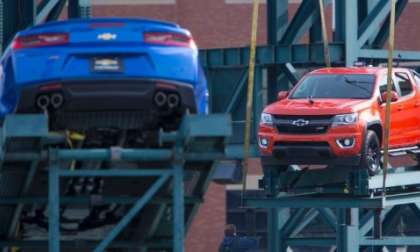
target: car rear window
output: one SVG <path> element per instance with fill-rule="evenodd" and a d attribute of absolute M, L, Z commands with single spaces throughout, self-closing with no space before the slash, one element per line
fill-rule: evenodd
<path fill-rule="evenodd" d="M 308 98 L 322 98 L 345 99 L 368 99 L 372 96 L 375 79 L 375 75 L 365 74 L 327 74 L 325 75 L 310 75 L 304 78 L 300 84 L 298 85 L 289 98 L 293 99 Z"/>

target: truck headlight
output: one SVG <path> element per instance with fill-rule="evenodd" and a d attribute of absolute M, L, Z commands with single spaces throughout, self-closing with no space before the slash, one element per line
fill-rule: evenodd
<path fill-rule="evenodd" d="M 273 122 L 272 115 L 267 113 L 262 113 L 261 116 L 260 120 L 260 124 L 269 126 L 273 126 Z"/>
<path fill-rule="evenodd" d="M 336 115 L 333 120 L 332 126 L 350 125 L 356 123 L 358 119 L 358 117 L 356 113 L 352 113 L 350 114 Z"/>

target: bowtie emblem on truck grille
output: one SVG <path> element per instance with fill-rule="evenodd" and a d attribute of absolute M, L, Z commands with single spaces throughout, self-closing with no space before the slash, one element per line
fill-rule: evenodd
<path fill-rule="evenodd" d="M 299 127 L 307 126 L 309 123 L 309 121 L 307 120 L 301 119 L 296 120 L 292 121 L 292 125 Z"/>

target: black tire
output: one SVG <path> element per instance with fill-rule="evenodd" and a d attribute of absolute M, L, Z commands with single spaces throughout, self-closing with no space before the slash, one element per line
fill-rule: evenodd
<path fill-rule="evenodd" d="M 370 130 L 368 130 L 366 136 L 365 134 L 365 139 L 364 144 L 362 147 L 360 167 L 362 169 L 367 169 L 368 172 L 370 176 L 376 175 L 380 172 L 382 168 L 381 161 L 381 149 L 379 139 L 377 135 L 374 131 Z"/>

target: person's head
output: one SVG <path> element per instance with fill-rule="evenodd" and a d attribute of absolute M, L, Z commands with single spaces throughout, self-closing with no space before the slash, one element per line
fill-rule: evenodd
<path fill-rule="evenodd" d="M 236 229 L 235 225 L 231 224 L 229 224 L 225 226 L 225 236 L 235 236 L 236 234 Z"/>

